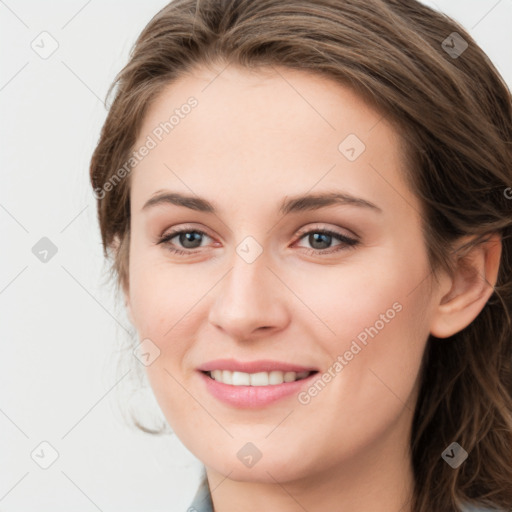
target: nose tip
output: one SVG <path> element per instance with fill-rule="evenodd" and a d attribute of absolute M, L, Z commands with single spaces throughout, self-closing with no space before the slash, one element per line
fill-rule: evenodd
<path fill-rule="evenodd" d="M 280 284 L 263 260 L 248 263 L 239 259 L 219 284 L 209 315 L 209 322 L 235 339 L 244 340 L 257 336 L 268 335 L 274 330 L 280 330 L 288 323 L 288 317 L 284 303 L 278 289 Z"/>

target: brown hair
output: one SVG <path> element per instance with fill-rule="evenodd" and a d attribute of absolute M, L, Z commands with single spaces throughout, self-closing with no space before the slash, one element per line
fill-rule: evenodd
<path fill-rule="evenodd" d="M 472 247 L 491 233 L 501 233 L 503 245 L 499 273 L 493 294 L 477 318 L 464 329 L 442 342 L 430 335 L 420 374 L 420 387 L 410 442 L 415 481 L 413 511 L 422 512 L 458 510 L 465 501 L 512 510 L 512 199 L 512 104 L 509 90 L 491 62 L 467 32 L 451 19 L 413 0 L 175 0 L 157 13 L 138 37 L 127 64 L 117 76 L 106 96 L 118 87 L 91 161 L 90 178 L 97 197 L 98 214 L 105 257 L 115 248 L 112 270 L 118 285 L 128 286 L 128 253 L 130 229 L 130 176 L 111 187 L 104 187 L 128 159 L 149 105 L 164 87 L 194 67 L 230 64 L 256 68 L 278 66 L 309 71 L 351 87 L 395 124 L 406 141 L 404 151 L 408 164 L 407 182 L 423 204 L 422 226 L 434 278 L 439 268 L 451 269 L 453 242 L 470 235 Z M 470 454 L 467 460 L 455 470 L 445 463 L 440 454 L 455 440 Z M 469 45 L 461 55 L 450 53 L 452 47 L 463 40 Z"/>

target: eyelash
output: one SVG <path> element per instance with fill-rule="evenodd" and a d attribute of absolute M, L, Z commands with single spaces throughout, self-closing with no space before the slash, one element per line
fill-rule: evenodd
<path fill-rule="evenodd" d="M 360 243 L 357 239 L 351 238 L 331 230 L 322 228 L 318 228 L 300 233 L 299 237 L 297 241 L 301 240 L 308 235 L 315 234 L 322 234 L 330 236 L 336 239 L 342 243 L 331 250 L 333 248 L 323 249 L 314 249 L 304 248 L 309 255 L 317 255 L 337 253 L 344 250 L 353 249 Z M 184 250 L 175 248 L 171 246 L 170 241 L 178 235 L 185 233 L 195 233 L 209 237 L 209 235 L 203 231 L 196 229 L 186 229 L 176 230 L 164 235 L 156 242 L 157 245 L 161 244 L 166 245 L 168 250 L 173 253 L 179 255 L 192 255 L 198 252 L 198 250 Z"/>

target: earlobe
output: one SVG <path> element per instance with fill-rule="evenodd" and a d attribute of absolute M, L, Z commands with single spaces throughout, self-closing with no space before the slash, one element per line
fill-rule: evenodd
<path fill-rule="evenodd" d="M 502 248 L 501 237 L 498 233 L 494 233 L 484 241 L 473 247 L 464 255 L 458 257 L 454 274 L 451 279 L 451 287 L 449 291 L 441 296 L 437 304 L 432 319 L 430 332 L 434 336 L 440 338 L 446 338 L 453 335 L 467 327 L 479 314 L 493 293 L 498 275 Z"/>

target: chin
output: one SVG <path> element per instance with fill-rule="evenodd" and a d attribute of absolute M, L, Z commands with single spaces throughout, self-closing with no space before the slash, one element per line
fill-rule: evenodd
<path fill-rule="evenodd" d="M 312 472 L 313 461 L 307 462 L 300 455 L 300 449 L 293 449 L 294 457 L 289 457 L 281 450 L 277 448 L 272 448 L 271 454 L 267 455 L 263 452 L 260 459 L 255 462 L 252 466 L 246 465 L 240 460 L 236 454 L 232 457 L 214 460 L 210 457 L 201 459 L 206 466 L 223 475 L 228 475 L 231 480 L 243 482 L 255 482 L 275 484 L 277 482 L 285 482 L 307 478 Z"/>

